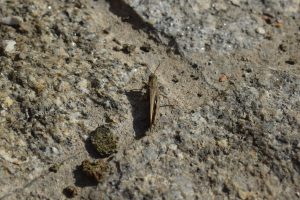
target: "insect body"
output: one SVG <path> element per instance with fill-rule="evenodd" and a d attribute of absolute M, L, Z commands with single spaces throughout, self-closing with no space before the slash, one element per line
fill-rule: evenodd
<path fill-rule="evenodd" d="M 149 104 L 149 126 L 151 130 L 152 128 L 155 124 L 159 114 L 159 102 L 160 98 L 159 89 L 158 79 L 155 73 L 158 68 L 159 68 L 160 64 L 161 63 L 159 63 L 154 72 L 150 74 L 148 82 L 148 86 Z"/>
<path fill-rule="evenodd" d="M 148 86 L 149 102 L 149 115 L 150 113 L 149 120 L 149 124 L 150 130 L 154 124 L 155 125 L 159 112 L 159 95 L 158 80 L 157 76 L 153 73 L 149 76 Z"/>

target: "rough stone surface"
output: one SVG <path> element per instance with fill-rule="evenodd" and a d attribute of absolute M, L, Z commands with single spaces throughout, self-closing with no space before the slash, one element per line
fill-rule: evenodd
<path fill-rule="evenodd" d="M 139 14 L 144 21 L 148 23 L 165 36 L 172 38 L 175 47 L 178 52 L 190 58 L 197 57 L 197 52 L 204 52 L 209 48 L 224 53 L 235 51 L 239 49 L 250 49 L 256 46 L 263 41 L 264 38 L 255 34 L 263 34 L 265 26 L 267 32 L 274 32 L 270 26 L 265 25 L 262 17 L 265 12 L 273 19 L 270 20 L 278 20 L 271 25 L 279 27 L 278 21 L 282 20 L 285 24 L 287 18 L 299 15 L 299 0 L 285 0 L 275 1 L 277 0 L 261 1 L 256 0 L 251 2 L 244 0 L 235 1 L 215 0 L 169 0 L 165 1 L 155 0 L 150 1 L 138 0 L 122 0 L 133 8 L 135 12 Z M 257 29 L 258 26 L 262 26 Z"/>
<path fill-rule="evenodd" d="M 49 1 L 35 0 L 0 0 L 0 41 L 16 41 L 12 52 L 0 52 L 0 199 L 64 199 L 67 187 L 79 199 L 298 199 L 300 192 L 300 32 L 299 0 L 268 0 L 262 1 L 226 0 L 171 0 L 157 1 L 125 0 L 103 1 L 77 0 Z M 108 123 L 118 140 L 117 152 L 108 158 L 98 158 L 93 154 L 89 140 L 90 132 Z M 151 131 L 147 130 L 148 118 L 148 103 L 145 97 L 144 83 L 160 62 L 160 68 L 155 72 L 159 79 L 161 97 L 159 121 Z M 95 176 L 88 176 L 80 167 L 84 160 L 89 160 L 89 164 L 101 163 L 108 167 L 105 176 L 98 170 L 89 172 Z M 10 17 L 18 19 L 18 24 L 2 23 Z M 96 176 L 102 181 L 91 181 Z"/>
<path fill-rule="evenodd" d="M 15 26 L 19 26 L 23 23 L 23 19 L 21 17 L 17 16 L 7 16 L 9 17 L 4 17 L 1 19 L 1 23 L 5 25 Z"/>

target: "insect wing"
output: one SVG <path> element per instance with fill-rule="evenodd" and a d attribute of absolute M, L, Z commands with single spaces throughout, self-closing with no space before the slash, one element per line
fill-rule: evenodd
<path fill-rule="evenodd" d="M 154 125 L 157 117 L 158 111 L 159 104 L 158 106 L 159 98 L 157 83 L 157 79 L 154 75 L 149 77 L 149 112 L 150 116 L 149 117 L 149 124 L 150 128 Z"/>

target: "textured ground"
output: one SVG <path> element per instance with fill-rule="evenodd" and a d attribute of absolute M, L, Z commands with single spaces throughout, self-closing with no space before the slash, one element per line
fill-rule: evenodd
<path fill-rule="evenodd" d="M 57 1 L 27 0 L 17 1 L 0 0 L 0 199 L 63 199 L 73 195 L 75 199 L 294 199 L 300 198 L 300 29 L 299 0 L 231 1 L 173 0 L 158 1 L 126 0 L 71 0 Z M 147 131 L 147 99 L 145 95 L 144 83 L 160 62 L 160 68 L 156 71 L 162 95 L 159 122 L 151 132 Z M 110 129 L 104 141 L 117 140 L 117 152 L 108 157 L 98 156 L 93 148 L 89 138 L 96 128 L 104 125 Z M 86 161 L 82 164 L 84 160 L 95 161 L 94 165 Z M 116 148 L 114 143 L 106 145 Z M 106 152 L 110 151 L 101 146 Z"/>

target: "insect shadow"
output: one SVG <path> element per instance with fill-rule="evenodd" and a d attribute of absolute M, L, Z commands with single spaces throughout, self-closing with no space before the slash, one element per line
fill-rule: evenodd
<path fill-rule="evenodd" d="M 129 90 L 131 91 L 126 91 L 125 93 L 130 103 L 132 108 L 133 124 L 133 128 L 135 133 L 135 137 L 136 139 L 140 139 L 145 136 L 149 128 L 149 114 L 150 116 L 149 109 L 149 102 L 147 99 L 147 94 L 143 93 L 142 90 Z"/>

